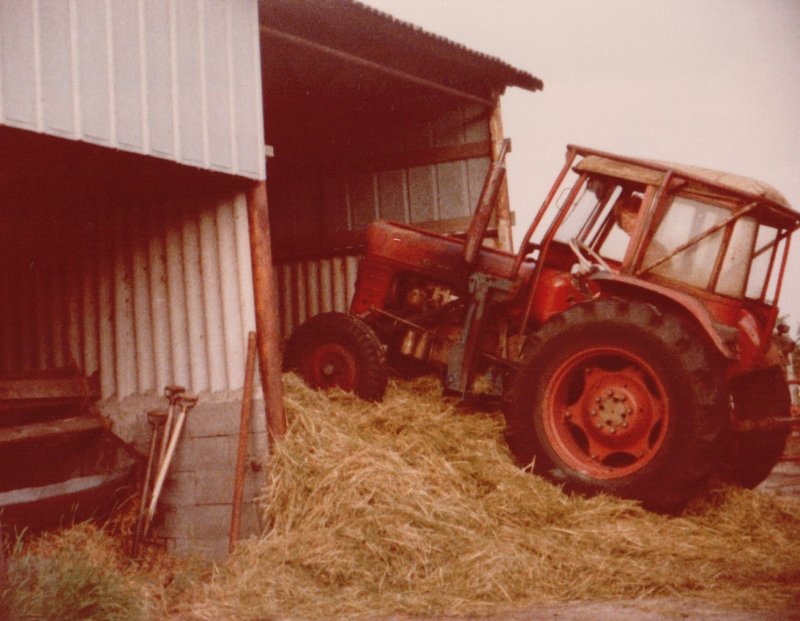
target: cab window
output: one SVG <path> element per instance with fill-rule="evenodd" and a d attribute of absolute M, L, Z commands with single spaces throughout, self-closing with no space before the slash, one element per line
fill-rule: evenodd
<path fill-rule="evenodd" d="M 642 265 L 647 270 L 655 274 L 700 288 L 708 289 L 722 248 L 726 229 L 722 228 L 693 244 L 677 252 L 686 243 L 718 225 L 731 216 L 732 209 L 677 195 L 672 201 L 656 228 L 653 237 L 646 249 Z M 756 222 L 751 218 L 743 217 L 732 223 L 733 227 L 714 290 L 724 296 L 743 297 L 757 229 Z M 664 257 L 676 253 L 665 261 Z"/>

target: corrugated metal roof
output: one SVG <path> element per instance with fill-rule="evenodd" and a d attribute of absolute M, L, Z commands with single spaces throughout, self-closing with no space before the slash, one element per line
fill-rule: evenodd
<path fill-rule="evenodd" d="M 454 49 L 466 56 L 472 57 L 498 73 L 498 79 L 504 81 L 506 85 L 518 87 L 533 91 L 542 90 L 543 82 L 528 72 L 518 69 L 496 57 L 469 48 L 464 45 L 431 32 L 427 31 L 412 23 L 403 21 L 389 14 L 354 0 L 343 0 L 366 12 L 374 14 L 382 19 L 390 21 L 395 27 L 407 30 L 414 36 L 429 40 L 437 45 L 445 46 Z"/>
<path fill-rule="evenodd" d="M 515 86 L 533 91 L 543 89 L 542 81 L 525 71 L 516 68 L 495 57 L 471 49 L 461 44 L 424 30 L 418 26 L 353 0 L 308 0 L 300 3 L 295 0 L 260 0 L 260 19 L 262 25 L 271 28 L 362 57 L 389 67 L 431 79 L 454 88 L 485 96 L 509 86 Z"/>

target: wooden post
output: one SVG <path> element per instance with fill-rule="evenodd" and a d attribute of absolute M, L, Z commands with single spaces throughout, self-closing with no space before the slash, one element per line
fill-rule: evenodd
<path fill-rule="evenodd" d="M 253 394 L 253 381 L 256 352 L 256 332 L 250 332 L 248 336 L 248 343 L 242 406 L 240 418 L 239 440 L 238 445 L 231 519 L 229 537 L 229 552 L 233 552 L 239 537 L 241 520 L 246 462 L 248 441 L 250 434 L 251 406 Z"/>
<path fill-rule="evenodd" d="M 270 443 L 285 435 L 286 425 L 281 378 L 281 357 L 279 345 L 280 338 L 277 307 L 276 282 L 272 260 L 266 182 L 262 180 L 251 186 L 247 192 L 247 204 L 256 319 L 257 344 L 260 371 L 265 400 L 266 418 Z"/>
<path fill-rule="evenodd" d="M 9 586 L 6 551 L 5 546 L 5 539 L 1 523 L 0 525 L 0 621 L 9 621 L 9 615 L 7 593 Z"/>
<path fill-rule="evenodd" d="M 509 252 L 513 251 L 512 225 L 507 182 L 507 178 L 504 178 L 497 197 L 496 207 L 497 229 L 498 247 Z M 504 137 L 499 96 L 495 96 L 495 103 L 491 113 L 489 125 L 490 137 L 492 145 L 492 160 L 497 160 Z"/>

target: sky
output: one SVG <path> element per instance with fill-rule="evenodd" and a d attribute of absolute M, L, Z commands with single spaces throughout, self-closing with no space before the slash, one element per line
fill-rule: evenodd
<path fill-rule="evenodd" d="M 510 87 L 501 100 L 505 135 L 512 138 L 513 149 L 507 160 L 511 207 L 516 213 L 515 240 L 520 238 L 564 161 L 565 146 L 572 143 L 627 155 L 686 163 L 748 176 L 767 182 L 779 190 L 796 210 L 800 210 L 800 70 L 800 1 L 788 0 L 361 0 L 365 4 L 502 60 L 543 80 L 545 90 L 533 93 Z M 800 235 L 796 233 L 781 296 L 781 313 L 789 315 L 794 334 L 800 324 Z"/>

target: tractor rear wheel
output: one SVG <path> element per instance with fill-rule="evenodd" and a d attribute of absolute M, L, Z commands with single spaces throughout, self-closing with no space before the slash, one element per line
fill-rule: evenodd
<path fill-rule="evenodd" d="M 610 299 L 578 305 L 553 318 L 527 340 L 520 370 L 506 398 L 507 440 L 520 465 L 533 465 L 533 471 L 564 485 L 569 490 L 584 493 L 607 493 L 640 501 L 649 509 L 674 513 L 702 488 L 719 463 L 728 413 L 724 376 L 713 351 L 681 319 L 645 303 Z"/>
<path fill-rule="evenodd" d="M 790 431 L 787 426 L 775 429 L 765 429 L 734 433 L 731 438 L 731 447 L 727 452 L 722 475 L 725 480 L 747 488 L 754 488 L 766 479 L 783 454 Z M 738 419 L 748 422 L 754 422 L 769 418 L 785 418 L 791 416 L 791 396 L 782 370 L 778 366 L 757 371 L 737 380 L 731 389 L 734 405 L 734 410 Z"/>
<path fill-rule="evenodd" d="M 358 317 L 336 312 L 331 312 L 314 316 L 297 328 L 289 340 L 284 355 L 284 370 L 297 372 L 310 387 L 317 389 L 328 389 L 336 387 L 353 392 L 366 401 L 379 401 L 383 398 L 387 382 L 387 367 L 382 344 L 369 326 Z"/>

